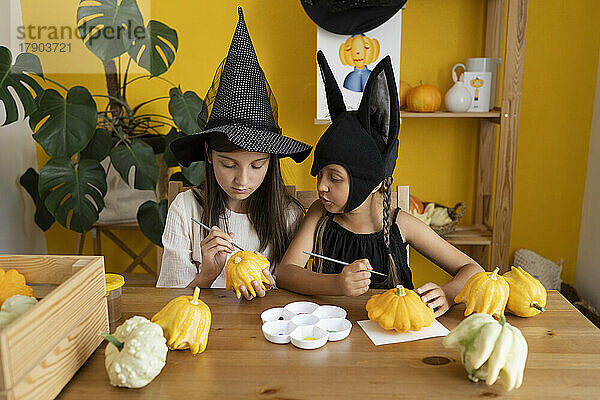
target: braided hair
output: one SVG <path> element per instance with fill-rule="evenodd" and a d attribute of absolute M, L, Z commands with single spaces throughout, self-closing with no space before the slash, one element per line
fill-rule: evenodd
<path fill-rule="evenodd" d="M 395 287 L 401 283 L 390 247 L 390 235 L 392 223 L 396 222 L 391 220 L 391 187 L 393 179 L 390 175 L 384 180 L 380 191 L 383 195 L 383 229 L 382 227 L 384 248 L 387 257 L 388 269 L 388 274 L 384 283 L 386 287 Z"/>

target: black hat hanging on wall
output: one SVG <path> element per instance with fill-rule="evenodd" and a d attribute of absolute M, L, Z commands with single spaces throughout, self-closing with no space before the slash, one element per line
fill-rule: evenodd
<path fill-rule="evenodd" d="M 322 28 L 330 32 L 343 35 L 351 35 L 364 33 L 376 28 L 384 23 L 397 13 L 405 4 L 407 0 L 300 0 L 305 11 L 312 21 Z"/>
<path fill-rule="evenodd" d="M 370 194 L 383 180 L 392 175 L 398 154 L 398 135 L 400 123 L 398 95 L 390 57 L 386 57 L 378 63 L 369 76 L 359 108 L 354 111 L 346 111 L 342 94 L 323 53 L 319 51 L 316 55 L 324 83 L 328 107 L 333 122 L 323 134 L 315 147 L 311 176 L 316 176 L 323 167 L 330 164 L 338 164 L 345 168 L 350 178 L 350 190 L 344 212 L 352 211 L 363 203 Z"/>
<path fill-rule="evenodd" d="M 195 161 L 201 161 L 205 159 L 204 143 L 211 133 L 224 133 L 229 141 L 247 151 L 268 153 L 283 157 L 290 156 L 295 162 L 301 162 L 310 154 L 311 146 L 283 135 L 277 121 L 277 104 L 264 74 L 260 66 L 244 20 L 242 8 L 238 7 L 239 20 L 226 58 L 218 68 L 212 85 L 205 100 L 212 108 L 205 130 L 176 140 L 171 143 L 171 149 L 181 165 L 188 166 Z"/>

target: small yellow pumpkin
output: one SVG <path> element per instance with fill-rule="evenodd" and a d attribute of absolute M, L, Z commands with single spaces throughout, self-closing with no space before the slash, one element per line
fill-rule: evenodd
<path fill-rule="evenodd" d="M 435 319 L 433 310 L 426 305 L 421 299 L 419 295 L 412 290 L 405 289 L 401 284 L 396 287 L 379 294 L 374 295 L 367 301 L 366 308 L 369 319 L 377 323 L 384 329 L 389 330 L 393 329 L 399 332 L 405 332 L 409 330 L 417 331 L 432 324 Z"/>
<path fill-rule="evenodd" d="M 6 299 L 15 295 L 21 295 L 31 297 L 33 297 L 33 289 L 26 285 L 25 277 L 15 269 L 11 269 L 6 271 L 0 267 L 0 307 Z"/>
<path fill-rule="evenodd" d="M 473 275 L 466 283 L 462 290 L 453 300 L 457 303 L 466 302 L 466 308 L 463 315 L 467 316 L 474 312 L 498 316 L 503 314 L 507 303 L 509 292 L 509 285 L 502 276 L 498 274 L 499 269 L 497 266 L 493 272 L 480 272 Z"/>
<path fill-rule="evenodd" d="M 541 282 L 532 276 L 521 267 L 516 268 L 511 265 L 511 271 L 506 272 L 503 276 L 510 286 L 510 291 L 506 309 L 513 314 L 522 317 L 530 317 L 536 315 L 545 310 L 547 298 L 547 292 Z"/>
<path fill-rule="evenodd" d="M 426 85 L 421 82 L 421 84 L 411 89 L 408 93 L 406 99 L 406 104 L 409 111 L 420 112 L 434 112 L 439 110 L 441 103 L 441 93 L 434 85 Z"/>
<path fill-rule="evenodd" d="M 169 348 L 170 350 L 190 349 L 191 353 L 195 354 L 203 352 L 207 345 L 208 338 L 211 322 L 211 312 L 209 307 L 199 299 L 200 289 L 196 287 L 193 296 L 180 296 L 172 300 L 156 314 L 152 317 L 151 321 L 161 326 Z"/>
<path fill-rule="evenodd" d="M 256 297 L 256 293 L 251 283 L 254 279 L 260 283 L 261 288 L 265 290 L 264 283 L 268 284 L 270 283 L 262 271 L 269 268 L 270 264 L 267 258 L 259 254 L 249 251 L 238 251 L 230 257 L 226 265 L 226 290 L 234 289 L 239 300 L 241 294 L 239 287 L 243 284 L 251 294 Z"/>

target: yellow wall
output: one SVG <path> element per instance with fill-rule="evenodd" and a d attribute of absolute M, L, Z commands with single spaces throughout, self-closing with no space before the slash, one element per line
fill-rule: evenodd
<path fill-rule="evenodd" d="M 530 1 L 529 10 L 512 231 L 511 252 L 525 246 L 553 260 L 565 259 L 563 279 L 572 283 L 574 278 L 593 98 L 597 56 L 600 40 L 600 5 L 594 0 L 571 2 L 551 0 L 543 2 Z M 155 0 L 151 2 L 151 16 L 178 30 L 180 46 L 175 63 L 165 77 L 202 96 L 211 82 L 215 68 L 225 56 L 237 21 L 236 5 L 243 5 L 248 27 L 260 61 L 278 100 L 280 121 L 285 134 L 314 145 L 325 127 L 311 124 L 315 113 L 316 74 L 315 69 L 315 27 L 305 14 L 298 0 L 223 0 L 216 2 L 184 0 L 161 1 Z M 400 137 L 400 153 L 394 178 L 397 183 L 410 185 L 411 192 L 422 198 L 449 205 L 465 200 L 468 209 L 462 223 L 472 223 L 478 141 L 478 122 L 469 120 L 405 120 Z M 470 0 L 443 2 L 436 0 L 411 0 L 403 14 L 401 78 L 412 84 L 422 81 L 439 86 L 443 94 L 451 85 L 450 69 L 454 63 L 484 54 L 485 2 Z M 295 183 L 300 190 L 314 189 L 314 180 L 309 174 L 312 157 L 299 165 L 285 160 L 284 169 L 287 183 Z M 447 275 L 417 254 L 411 254 L 411 262 L 417 285 L 429 280 L 442 283 L 448 279 Z M 55 225 L 47 234 L 49 253 L 71 253 L 75 235 Z M 96 93 L 103 93 L 104 78 L 98 75 L 67 74 L 51 76 L 69 86 L 82 83 Z M 130 99 L 132 103 L 148 97 L 167 94 L 168 87 L 160 82 L 146 82 L 138 86 Z M 108 270 L 120 271 L 129 263 L 129 259 L 103 240 Z M 73 23 L 78 0 L 64 0 L 53 4 L 54 15 L 63 15 L 62 20 Z M 22 0 L 25 23 L 45 17 L 38 12 L 41 0 Z M 138 250 L 146 244 L 141 235 L 127 233 L 120 236 Z M 94 72 L 101 72 L 97 58 L 82 51 L 74 61 L 96 65 Z M 168 113 L 164 104 L 155 106 L 155 111 Z M 154 264 L 153 256 L 148 256 L 147 263 Z M 40 163 L 46 159 L 40 150 Z M 85 251 L 91 252 L 89 241 Z"/>

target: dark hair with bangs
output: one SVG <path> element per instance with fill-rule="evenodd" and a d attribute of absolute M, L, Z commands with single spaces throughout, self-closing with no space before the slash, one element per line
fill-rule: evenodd
<path fill-rule="evenodd" d="M 257 233 L 260 241 L 260 247 L 257 251 L 264 252 L 267 246 L 271 245 L 271 263 L 276 265 L 280 263 L 297 229 L 299 221 L 287 220 L 291 217 L 288 212 L 290 205 L 298 207 L 299 210 L 304 211 L 300 203 L 286 192 L 281 172 L 279 158 L 274 155 L 270 155 L 268 170 L 262 183 L 246 200 L 246 207 L 249 219 Z M 228 194 L 218 185 L 211 162 L 205 162 L 205 183 L 192 189 L 203 210 L 202 222 L 209 226 L 218 226 L 220 217 L 225 216 L 228 202 Z M 228 152 L 241 151 L 245 150 L 229 141 L 225 134 L 219 133 L 212 133 L 207 140 L 209 151 Z M 225 221 L 225 229 L 229 231 L 226 218 Z"/>

